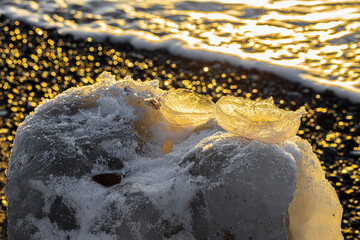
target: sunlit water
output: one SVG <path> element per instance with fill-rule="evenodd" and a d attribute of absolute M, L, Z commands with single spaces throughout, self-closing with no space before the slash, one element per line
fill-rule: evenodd
<path fill-rule="evenodd" d="M 360 94 L 360 0 L 272 0 L 211 0 L 207 1 L 199 0 L 190 1 L 170 0 L 151 0 L 147 1 L 131 0 L 40 0 L 36 1 L 18 0 L 0 1 L 1 12 L 16 17 L 21 17 L 34 24 L 57 27 L 62 31 L 85 37 L 117 36 L 117 40 L 128 41 L 139 47 L 144 47 L 148 43 L 152 46 L 167 48 L 171 52 L 184 55 L 184 52 L 174 50 L 181 48 L 196 50 L 202 49 L 208 52 L 219 52 L 223 56 L 234 55 L 245 61 L 240 61 L 245 65 L 250 60 L 254 60 L 288 68 L 302 70 L 298 73 L 305 82 L 316 82 L 323 86 L 331 85 L 336 89 L 345 89 Z M 188 51 L 184 51 L 190 57 L 196 55 Z M 251 65 L 261 67 L 255 63 Z M 280 68 L 274 68 L 276 72 Z"/>

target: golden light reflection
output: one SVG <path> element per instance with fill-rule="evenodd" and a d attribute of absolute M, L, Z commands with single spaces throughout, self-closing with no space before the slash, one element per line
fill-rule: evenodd
<path fill-rule="evenodd" d="M 243 4 L 251 6 L 260 7 L 266 6 L 269 1 L 270 0 L 259 0 L 253 1 L 255 0 L 216 0 L 213 2 L 218 2 L 226 4 Z M 206 0 L 201 0 L 204 1 L 208 1 Z"/>
<path fill-rule="evenodd" d="M 360 62 L 360 46 L 357 35 L 360 30 L 360 12 L 355 0 L 339 0 L 332 4 L 326 4 L 323 0 L 309 1 L 297 0 L 293 1 L 245 0 L 198 0 L 193 4 L 189 4 L 178 1 L 161 2 L 154 0 L 149 2 L 137 1 L 131 4 L 120 3 L 113 8 L 120 8 L 127 16 L 123 18 L 111 18 L 103 16 L 100 11 L 95 14 L 86 11 L 70 9 L 71 17 L 49 12 L 42 15 L 43 20 L 54 26 L 60 27 L 72 31 L 81 31 L 87 33 L 100 32 L 121 38 L 123 36 L 135 36 L 140 39 L 134 43 L 144 47 L 146 41 L 161 46 L 164 42 L 173 41 L 185 48 L 218 52 L 236 56 L 245 59 L 254 59 L 277 65 L 305 70 L 305 76 L 310 76 L 309 80 L 314 81 L 321 79 L 320 83 L 339 86 L 335 81 L 349 82 L 341 86 L 353 91 L 360 92 L 357 82 L 360 74 L 360 70 L 352 65 L 345 67 L 348 63 Z M 59 0 L 55 2 L 62 8 L 68 8 L 66 1 Z M 26 42 L 26 37 L 15 33 L 12 37 L 22 39 Z M 40 7 L 34 2 L 30 2 L 29 6 L 33 9 Z M 41 31 L 35 31 L 41 36 Z"/>

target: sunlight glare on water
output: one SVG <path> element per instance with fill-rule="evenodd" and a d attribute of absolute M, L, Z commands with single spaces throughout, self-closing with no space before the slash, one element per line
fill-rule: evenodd
<path fill-rule="evenodd" d="M 169 0 L 132 1 L 116 0 L 41 0 L 37 1 L 15 0 L 10 0 L 5 4 L 0 3 L 7 12 L 13 12 L 32 22 L 55 27 L 74 33 L 81 31 L 101 34 L 124 35 L 133 35 L 150 42 L 162 42 L 175 39 L 185 47 L 191 49 L 201 49 L 234 55 L 246 60 L 252 59 L 286 67 L 296 68 L 304 71 L 303 77 L 324 85 L 333 85 L 360 93 L 360 69 L 359 65 L 360 57 L 360 2 L 356 0 L 256 0 L 195 0 L 191 1 Z"/>

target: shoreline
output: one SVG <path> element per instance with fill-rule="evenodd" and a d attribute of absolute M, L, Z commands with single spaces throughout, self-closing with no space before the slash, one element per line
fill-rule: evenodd
<path fill-rule="evenodd" d="M 360 239 L 360 221 L 359 194 L 360 162 L 360 110 L 359 105 L 338 97 L 329 90 L 319 93 L 298 83 L 289 81 L 272 73 L 232 66 L 230 63 L 196 61 L 173 55 L 164 50 L 151 51 L 145 50 L 138 50 L 129 44 L 116 44 L 107 39 L 101 42 L 75 40 L 71 35 L 59 35 L 56 29 L 46 30 L 0 16 L 1 39 L 0 50 L 0 65 L 3 70 L 0 76 L 0 134 L 1 154 L 0 185 L 2 202 L 0 212 L 1 238 L 6 237 L 6 232 L 4 192 L 5 171 L 16 129 L 19 123 L 44 99 L 53 97 L 70 87 L 91 84 L 102 71 L 110 71 L 120 79 L 130 74 L 134 79 L 149 80 L 158 79 L 162 89 L 187 88 L 206 95 L 214 101 L 223 95 L 232 95 L 246 97 L 253 99 L 273 97 L 279 107 L 295 110 L 304 105 L 308 114 L 302 118 L 302 124 L 298 135 L 310 142 L 319 158 L 329 180 L 335 188 L 344 209 L 342 226 L 345 239 Z"/>
<path fill-rule="evenodd" d="M 77 41 L 86 41 L 87 38 L 91 38 L 96 42 L 101 42 L 105 41 L 106 43 L 114 46 L 121 45 L 127 45 L 132 47 L 134 51 L 151 51 L 149 52 L 161 51 L 166 52 L 171 55 L 195 61 L 206 62 L 218 62 L 222 64 L 230 64 L 233 68 L 254 69 L 257 71 L 265 71 L 276 75 L 289 81 L 289 84 L 298 83 L 302 86 L 309 88 L 317 92 L 322 93 L 330 91 L 334 93 L 337 97 L 346 99 L 353 104 L 360 104 L 360 90 L 355 87 L 345 87 L 340 83 L 336 81 L 329 81 L 324 78 L 309 76 L 306 78 L 302 76 L 310 74 L 305 70 L 300 68 L 295 68 L 280 65 L 265 61 L 250 58 L 244 59 L 229 51 L 225 53 L 215 47 L 208 50 L 200 48 L 189 48 L 183 45 L 183 40 L 179 37 L 172 39 L 157 39 L 151 42 L 135 32 L 130 34 L 119 34 L 100 31 L 100 33 L 92 32 L 87 28 L 74 30 L 69 27 L 62 29 L 54 23 L 53 25 L 49 26 L 37 20 L 33 19 L 31 15 L 20 15 L 15 12 L 10 12 L 6 13 L 0 10 L 0 15 L 2 14 L 7 18 L 24 22 L 26 25 L 35 26 L 46 29 L 51 29 L 57 32 L 61 32 L 65 35 Z M 13 15 L 10 17 L 7 15 Z"/>

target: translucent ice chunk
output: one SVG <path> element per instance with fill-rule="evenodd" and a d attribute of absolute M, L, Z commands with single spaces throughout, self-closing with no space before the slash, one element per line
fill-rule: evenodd
<path fill-rule="evenodd" d="M 304 113 L 306 111 L 302 110 L 296 112 L 283 110 L 278 108 L 274 105 L 272 97 L 261 101 L 253 101 L 239 97 L 225 96 L 220 99 L 216 104 L 215 111 L 215 117 L 219 125 L 226 130 L 239 136 L 257 140 L 269 143 L 277 143 L 289 139 L 296 134 L 300 125 L 300 118 Z"/>
<path fill-rule="evenodd" d="M 164 117 L 168 120 L 170 124 L 179 127 L 195 127 L 200 125 L 208 121 L 213 115 L 214 103 L 204 96 L 196 93 L 192 91 L 183 89 L 179 89 L 174 91 L 169 91 L 164 95 L 160 101 L 160 109 Z"/>
<path fill-rule="evenodd" d="M 297 179 L 297 186 L 294 197 L 289 207 L 288 211 L 290 219 L 289 230 L 289 240 L 295 240 L 329 239 L 336 240 L 344 239 L 341 233 L 341 228 L 342 208 L 335 190 L 325 178 L 325 174 L 318 159 L 312 151 L 311 145 L 306 141 L 298 137 L 292 139 L 297 145 L 301 153 L 301 157 L 296 162 L 298 170 Z"/>

